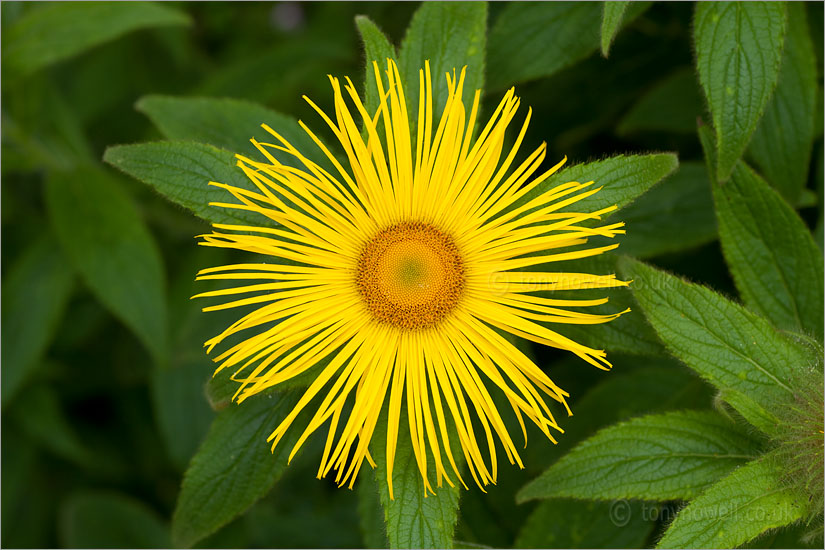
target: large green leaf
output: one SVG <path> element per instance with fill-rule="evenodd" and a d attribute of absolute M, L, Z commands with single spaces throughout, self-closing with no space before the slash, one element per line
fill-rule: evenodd
<path fill-rule="evenodd" d="M 682 133 L 693 133 L 696 129 L 696 119 L 703 111 L 702 99 L 694 70 L 690 68 L 683 68 L 672 73 L 656 83 L 640 97 L 621 119 L 616 128 L 617 134 L 626 135 L 646 131 Z"/>
<path fill-rule="evenodd" d="M 139 214 L 131 198 L 122 188 L 122 183 L 107 172 L 94 166 L 87 166 L 68 173 L 57 173 L 48 178 L 46 188 L 46 201 L 50 217 L 62 249 L 98 299 L 129 327 L 140 339 L 158 363 L 165 361 L 167 344 L 167 319 L 165 281 L 162 259 L 156 243 Z"/>
<path fill-rule="evenodd" d="M 133 177 L 153 187 L 169 200 L 186 208 L 199 217 L 212 223 L 251 225 L 270 223 L 258 214 L 247 211 L 210 206 L 209 202 L 236 202 L 230 193 L 220 188 L 208 185 L 212 181 L 249 189 L 252 185 L 241 169 L 236 166 L 236 160 L 233 153 L 207 144 L 179 141 L 113 146 L 108 148 L 103 156 L 105 161 Z"/>
<path fill-rule="evenodd" d="M 823 257 L 806 225 L 780 195 L 746 165 L 741 161 L 735 168 L 730 180 L 722 185 L 714 185 L 713 190 L 722 248 L 737 287 L 745 303 L 749 308 L 771 320 L 777 327 L 788 330 L 809 332 L 821 340 L 823 333 Z"/>
<path fill-rule="evenodd" d="M 716 147 L 718 154 L 716 174 L 719 181 L 727 180 L 736 162 L 742 155 L 755 130 L 777 82 L 785 30 L 785 6 L 779 2 L 699 2 L 696 6 L 694 33 L 699 79 L 706 96 L 716 132 Z"/>
<path fill-rule="evenodd" d="M 133 498 L 119 493 L 96 491 L 83 491 L 71 495 L 62 505 L 60 527 L 63 545 L 70 548 L 168 548 L 171 544 L 168 527 L 157 514 L 145 504 Z"/>
<path fill-rule="evenodd" d="M 655 526 L 655 513 L 646 513 L 652 506 L 639 502 L 620 501 L 610 502 L 580 501 L 564 499 L 552 499 L 539 504 L 526 521 L 515 542 L 515 548 L 643 548 L 646 540 Z"/>
<path fill-rule="evenodd" d="M 3 55 L 4 73 L 24 75 L 30 74 L 55 62 L 72 56 L 131 31 L 141 28 L 189 24 L 191 19 L 185 14 L 169 7 L 149 2 L 112 3 L 104 2 L 60 2 L 40 9 L 32 10 L 15 22 L 3 38 Z"/>
<path fill-rule="evenodd" d="M 620 252 L 637 257 L 647 257 L 684 250 L 704 244 L 715 239 L 717 233 L 710 184 L 705 166 L 699 162 L 687 162 L 680 165 L 679 170 L 609 219 L 626 222 L 627 234 L 621 238 Z"/>
<path fill-rule="evenodd" d="M 384 86 L 387 91 L 389 83 L 385 73 L 386 63 L 388 58 L 398 61 L 398 57 L 394 46 L 372 20 L 365 16 L 357 16 L 355 20 L 365 49 L 366 63 L 365 70 L 365 106 L 368 113 L 376 113 L 381 100 L 374 80 L 375 76 L 373 61 L 377 62 Z"/>
<path fill-rule="evenodd" d="M 733 469 L 756 456 L 759 449 L 752 439 L 728 419 L 713 411 L 678 411 L 671 413 L 641 417 L 603 429 L 568 453 L 543 474 L 520 491 L 517 498 L 521 501 L 538 498 L 567 497 L 602 500 L 632 498 L 657 501 L 662 500 L 691 499 Z"/>
<path fill-rule="evenodd" d="M 487 77 L 489 90 L 499 90 L 520 82 L 550 75 L 588 56 L 598 48 L 602 5 L 598 2 L 514 2 L 504 7 L 493 24 L 490 33 Z"/>
<path fill-rule="evenodd" d="M 784 53 L 777 86 L 750 144 L 749 153 L 768 181 L 792 204 L 796 205 L 807 182 L 815 129 L 817 85 L 816 61 L 806 19 L 805 4 L 792 2 L 787 4 L 788 19 Z"/>
<path fill-rule="evenodd" d="M 386 449 L 387 433 L 387 418 L 385 410 L 380 417 L 372 438 L 371 451 L 377 466 L 375 476 L 383 509 L 390 548 L 453 548 L 453 533 L 457 519 L 459 495 L 459 483 L 454 474 L 450 476 L 456 487 L 451 487 L 445 483 L 438 489 L 435 484 L 435 464 L 431 453 L 427 453 L 427 469 L 435 494 L 425 492 L 424 483 L 412 447 L 406 415 L 402 414 L 397 433 L 397 444 L 392 476 L 394 499 L 390 499 L 387 478 Z M 451 446 L 457 465 L 461 465 L 459 448 L 457 441 Z M 402 411 L 406 409 L 402 403 Z"/>
<path fill-rule="evenodd" d="M 424 68 L 425 60 L 429 60 L 432 79 L 433 117 L 438 117 L 446 104 L 448 91 L 445 73 L 456 71 L 456 78 L 464 66 L 467 66 L 463 95 L 464 105 L 468 110 L 477 89 L 484 90 L 484 76 L 485 66 L 487 7 L 485 2 L 423 2 L 413 17 L 399 51 L 400 61 L 399 71 L 406 86 L 405 95 L 410 116 L 413 120 L 417 119 L 419 103 L 419 70 Z"/>
<path fill-rule="evenodd" d="M 620 273 L 634 280 L 633 292 L 648 320 L 671 352 L 721 391 L 721 396 L 750 422 L 769 434 L 776 430 L 776 413 L 781 411 L 792 394 L 790 384 L 795 369 L 812 364 L 816 352 L 784 333 L 780 332 L 765 320 L 707 288 L 685 282 L 677 277 L 625 257 L 619 263 Z"/>
<path fill-rule="evenodd" d="M 266 160 L 250 140 L 254 136 L 259 142 L 278 143 L 274 137 L 260 126 L 265 123 L 287 140 L 306 157 L 327 167 L 326 159 L 315 143 L 293 118 L 249 101 L 228 98 L 180 97 L 149 95 L 140 99 L 136 105 L 137 109 L 147 115 L 167 139 L 175 141 L 193 141 L 206 143 L 218 148 L 246 155 L 255 160 Z M 292 166 L 303 166 L 292 156 L 269 148 L 269 150 L 280 162 Z"/>
<path fill-rule="evenodd" d="M 763 459 L 751 463 L 736 470 L 681 510 L 659 543 L 658 548 L 731 548 L 739 546 L 770 529 L 791 524 L 801 518 L 804 507 L 781 479 L 782 474 L 767 460 Z"/>
<path fill-rule="evenodd" d="M 38 365 L 42 356 L 60 321 L 71 293 L 74 276 L 72 268 L 63 257 L 50 231 L 46 231 L 22 256 L 14 262 L 3 282 L 2 321 L 3 328 L 2 355 L 2 402 L 4 406 Z"/>
<path fill-rule="evenodd" d="M 248 509 L 253 503 L 266 494 L 280 477 L 287 465 L 286 458 L 300 432 L 292 429 L 272 454 L 266 439 L 298 401 L 299 393 L 277 394 L 270 393 L 251 398 L 238 405 L 229 406 L 215 419 L 204 442 L 193 459 L 185 475 L 173 518 L 173 537 L 177 545 L 190 546 L 212 533 Z"/>

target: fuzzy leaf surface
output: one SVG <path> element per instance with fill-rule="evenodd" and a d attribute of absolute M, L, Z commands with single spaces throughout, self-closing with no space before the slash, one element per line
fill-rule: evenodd
<path fill-rule="evenodd" d="M 232 195 L 223 189 L 208 185 L 210 180 L 242 188 L 250 188 L 252 184 L 237 165 L 234 153 L 207 144 L 183 141 L 169 141 L 113 146 L 105 151 L 104 160 L 129 175 L 151 186 L 169 200 L 185 208 L 204 220 L 214 223 L 249 225 L 259 225 L 267 220 L 253 212 L 209 206 L 210 202 L 234 202 Z"/>
<path fill-rule="evenodd" d="M 742 155 L 756 128 L 776 85 L 782 53 L 786 19 L 784 2 L 701 2 L 696 4 L 694 27 L 694 42 L 697 55 L 697 68 L 700 82 L 703 87 L 716 132 L 716 148 L 718 155 L 715 171 L 718 181 L 727 180 L 736 162 Z"/>
<path fill-rule="evenodd" d="M 190 546 L 214 532 L 248 509 L 253 503 L 265 495 L 281 476 L 287 466 L 287 458 L 300 431 L 292 430 L 272 453 L 266 440 L 269 435 L 294 407 L 300 395 L 295 393 L 278 394 L 271 393 L 250 398 L 241 404 L 233 404 L 218 415 L 186 472 L 173 517 L 172 532 L 175 543 L 182 546 Z"/>
<path fill-rule="evenodd" d="M 789 385 L 795 368 L 812 364 L 816 354 L 810 347 L 773 327 L 769 322 L 708 288 L 687 282 L 675 276 L 628 258 L 623 258 L 619 263 L 620 273 L 634 280 L 633 293 L 647 318 L 671 353 L 719 389 L 722 397 L 753 425 L 769 434 L 776 430 L 776 414 L 793 393 Z"/>
<path fill-rule="evenodd" d="M 791 524 L 802 517 L 803 506 L 786 487 L 780 479 L 781 473 L 766 460 L 762 459 L 739 468 L 690 503 L 687 507 L 680 511 L 658 544 L 657 548 L 735 548 L 770 529 Z"/>
<path fill-rule="evenodd" d="M 754 441 L 732 422 L 714 411 L 679 411 L 658 415 L 645 416 L 605 428 L 565 455 L 543 474 L 520 491 L 517 498 L 521 501 L 538 498 L 566 497 L 603 500 L 633 498 L 656 501 L 692 498 L 736 467 L 755 457 L 759 449 Z"/>
<path fill-rule="evenodd" d="M 722 249 L 738 289 L 746 306 L 768 319 L 781 329 L 812 334 L 821 340 L 823 332 L 823 257 L 806 225 L 790 205 L 758 175 L 741 161 L 736 167 L 729 181 L 722 185 L 713 185 L 713 191 Z"/>

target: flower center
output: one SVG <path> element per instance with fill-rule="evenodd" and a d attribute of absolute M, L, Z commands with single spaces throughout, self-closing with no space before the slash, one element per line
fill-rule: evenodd
<path fill-rule="evenodd" d="M 356 278 L 357 287 L 367 306 L 376 319 L 404 329 L 426 328 L 434 325 L 448 314 L 458 302 L 464 287 L 464 268 L 457 248 L 452 238 L 428 224 L 415 222 L 402 222 L 383 230 L 368 242 L 359 259 Z"/>

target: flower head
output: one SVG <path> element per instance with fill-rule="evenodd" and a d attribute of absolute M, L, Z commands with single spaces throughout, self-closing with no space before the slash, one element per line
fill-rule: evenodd
<path fill-rule="evenodd" d="M 297 405 L 269 437 L 273 450 L 304 408 L 315 411 L 293 449 L 290 459 L 310 434 L 329 422 L 327 440 L 318 475 L 323 477 L 334 467 L 339 484 L 352 484 L 364 460 L 372 463 L 368 447 L 383 406 L 388 409 L 387 439 L 373 444 L 385 445 L 389 491 L 392 498 L 392 469 L 400 422 L 408 423 L 411 442 L 426 490 L 433 491 L 427 471 L 427 457 L 434 459 L 436 484 L 463 482 L 455 457 L 461 451 L 478 486 L 496 481 L 496 437 L 510 462 L 523 466 L 515 445 L 489 391 L 503 392 L 518 420 L 526 442 L 525 416 L 554 442 L 552 431 L 561 432 L 546 398 L 566 406 L 567 394 L 502 334 L 506 333 L 571 352 L 599 368 L 609 368 L 604 352 L 578 344 L 547 327 L 551 323 L 597 324 L 618 317 L 576 311 L 607 300 L 561 299 L 552 294 L 559 289 L 603 288 L 626 285 L 614 276 L 551 271 L 554 262 L 596 255 L 618 246 L 587 247 L 588 237 L 623 234 L 621 222 L 594 228 L 592 222 L 616 207 L 590 212 L 571 212 L 566 208 L 598 191 L 592 182 L 567 182 L 549 189 L 541 186 L 565 161 L 536 176 L 547 152 L 544 143 L 517 166 L 513 163 L 530 121 L 529 110 L 512 147 L 506 152 L 505 132 L 515 116 L 520 102 L 511 88 L 474 139 L 481 92 L 477 91 L 468 112 L 462 101 L 464 74 L 447 76 L 449 95 L 440 120 L 434 120 L 429 64 L 420 71 L 418 115 L 414 142 L 400 75 L 395 63 L 388 59 L 385 90 L 377 63 L 374 68 L 380 108 L 368 113 L 351 81 L 331 78 L 336 113 L 331 117 L 307 99 L 329 126 L 347 157 L 343 165 L 305 124 L 301 124 L 335 169 L 331 173 L 310 160 L 274 130 L 264 125 L 276 143 L 253 142 L 266 161 L 238 156 L 238 164 L 254 186 L 254 191 L 219 183 L 238 201 L 215 206 L 260 213 L 261 226 L 216 225 L 200 244 L 261 254 L 261 262 L 202 269 L 198 278 L 256 282 L 199 296 L 251 295 L 204 309 L 208 310 L 254 305 L 254 309 L 207 343 L 208 350 L 241 333 L 241 340 L 215 358 L 239 383 L 237 402 L 289 380 L 324 361 Z M 275 154 L 294 156 L 300 169 L 278 162 Z M 363 137 L 353 113 L 363 119 Z M 483 438 L 487 448 L 486 457 L 478 440 Z"/>

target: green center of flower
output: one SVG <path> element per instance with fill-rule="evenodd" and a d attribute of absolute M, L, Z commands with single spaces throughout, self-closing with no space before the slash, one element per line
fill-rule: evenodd
<path fill-rule="evenodd" d="M 357 287 L 367 307 L 376 319 L 404 329 L 414 329 L 432 327 L 452 311 L 458 302 L 464 287 L 464 267 L 457 248 L 452 238 L 429 224 L 410 222 L 403 222 L 387 228 L 380 232 L 367 243 L 359 259 L 356 280 Z"/>

